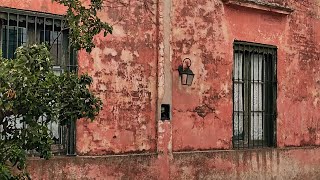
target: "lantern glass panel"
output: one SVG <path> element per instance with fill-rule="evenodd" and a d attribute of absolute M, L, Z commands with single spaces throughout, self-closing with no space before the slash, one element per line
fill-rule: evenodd
<path fill-rule="evenodd" d="M 182 74 L 181 77 L 181 81 L 182 85 L 187 85 L 188 74 Z"/>
<path fill-rule="evenodd" d="M 187 80 L 186 84 L 190 86 L 190 84 L 191 86 L 193 81 L 194 75 L 195 74 L 188 74 L 187 76 Z"/>
<path fill-rule="evenodd" d="M 187 84 L 187 80 L 188 76 L 187 74 L 182 74 L 181 77 L 181 83 L 182 85 L 186 85 Z"/>

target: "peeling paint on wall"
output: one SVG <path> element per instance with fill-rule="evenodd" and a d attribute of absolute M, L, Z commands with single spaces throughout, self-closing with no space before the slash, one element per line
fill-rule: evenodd
<path fill-rule="evenodd" d="M 158 152 L 157 156 L 153 158 L 128 160 L 134 168 L 128 170 L 119 163 L 115 166 L 95 160 L 89 160 L 97 169 L 108 169 L 110 179 L 121 177 L 130 177 L 137 173 L 139 177 L 154 179 L 158 178 L 157 167 L 167 177 L 182 178 L 245 177 L 255 178 L 260 176 L 259 171 L 271 176 L 285 170 L 279 177 L 303 177 L 303 173 L 298 167 L 306 163 L 305 170 L 312 174 L 310 179 L 319 177 L 319 171 L 312 171 L 313 164 L 318 164 L 310 157 L 318 157 L 318 150 L 293 150 L 282 154 L 276 150 L 270 154 L 262 152 L 253 153 L 249 151 L 222 151 L 221 155 L 173 155 L 176 151 L 227 150 L 232 149 L 232 115 L 233 101 L 232 97 L 233 45 L 234 40 L 246 41 L 274 45 L 278 47 L 277 72 L 278 76 L 277 121 L 277 146 L 281 148 L 289 147 L 316 146 L 320 145 L 320 90 L 320 18 L 320 4 L 318 0 L 296 1 L 267 0 L 270 2 L 291 7 L 295 11 L 288 15 L 259 9 L 248 6 L 225 5 L 221 0 L 205 1 L 177 0 L 173 1 L 163 0 L 149 0 L 150 11 L 145 11 L 145 1 L 135 1 L 129 6 L 115 6 L 104 9 L 99 15 L 101 19 L 114 25 L 114 34 L 106 37 L 99 33 L 94 39 L 96 46 L 90 54 L 79 51 L 79 73 L 87 73 L 93 77 L 94 82 L 91 88 L 104 102 L 104 106 L 96 121 L 92 122 L 81 120 L 77 123 L 77 151 L 79 155 L 97 155 Z M 61 14 L 65 10 L 47 0 L 26 1 L 22 2 L 15 0 L 10 1 L 0 0 L 2 6 Z M 196 74 L 192 86 L 181 86 L 177 68 L 186 56 L 192 60 L 191 70 Z M 161 102 L 171 103 L 172 99 L 172 122 L 158 122 L 158 109 Z M 94 178 L 95 171 L 81 164 L 87 174 L 82 176 L 72 173 L 78 168 L 77 161 L 69 167 L 58 172 L 70 178 L 81 177 Z M 288 164 L 294 164 L 293 170 L 285 168 Z M 141 169 L 150 172 L 150 176 L 145 176 Z M 64 159 L 57 163 L 69 166 Z M 308 154 L 309 159 L 303 160 L 304 154 Z M 255 171 L 248 173 L 248 169 L 255 169 Z M 44 173 L 34 171 L 34 175 Z M 224 152 L 228 152 L 227 157 L 223 156 Z M 117 166 L 121 170 L 114 170 Z M 234 171 L 238 174 L 229 174 Z M 267 171 L 262 170 L 266 166 Z"/>

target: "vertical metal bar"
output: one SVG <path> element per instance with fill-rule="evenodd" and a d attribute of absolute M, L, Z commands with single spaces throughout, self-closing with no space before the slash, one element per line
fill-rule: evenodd
<path fill-rule="evenodd" d="M 251 132 L 253 137 L 252 141 L 253 143 L 253 147 L 255 147 L 255 112 L 254 108 L 255 100 L 254 88 L 255 72 L 254 66 L 255 62 L 255 52 L 256 48 L 254 47 L 252 47 L 251 52 L 252 50 L 251 54 L 250 61 L 252 65 L 251 68 L 250 73 L 251 79 L 250 83 L 251 87 L 250 88 L 250 92 L 252 93 L 251 106 L 250 105 L 251 109 L 250 117 L 252 117 L 252 123 L 253 125 L 249 127 L 252 128 L 250 131 Z M 251 99 L 251 94 L 250 97 Z"/>
<path fill-rule="evenodd" d="M 55 19 L 52 19 L 52 30 L 51 37 L 49 38 L 51 39 L 52 37 L 52 42 L 54 42 L 54 27 Z M 51 40 L 50 39 L 50 45 L 51 44 Z M 54 44 L 51 45 L 52 47 L 53 45 Z"/>
<path fill-rule="evenodd" d="M 69 135 L 68 139 L 67 154 L 68 155 L 75 155 L 75 144 L 76 146 L 75 141 L 75 120 L 71 120 L 69 124 L 68 133 L 68 137 Z"/>
<path fill-rule="evenodd" d="M 3 33 L 4 35 L 3 30 L 3 21 L 0 21 L 0 47 L 3 52 L 3 40 L 4 42 L 3 37 Z M 0 126 L 0 140 L 1 138 L 1 124 Z M 3 54 L 2 55 L 3 57 Z"/>
<path fill-rule="evenodd" d="M 262 137 L 264 146 L 266 142 L 266 137 L 265 120 L 265 116 L 266 112 L 265 114 L 266 109 L 265 104 L 266 100 L 264 99 L 266 98 L 265 91 L 266 84 L 265 79 L 265 62 L 267 58 L 265 55 L 266 54 L 265 51 L 266 53 L 266 48 L 263 48 L 263 52 L 262 56 L 263 56 L 261 67 L 262 72 L 261 73 L 262 88 L 261 92 L 262 100 L 261 104 L 262 106 L 262 123 L 263 135 Z"/>
<path fill-rule="evenodd" d="M 7 47 L 7 57 L 6 57 L 8 60 L 9 56 L 9 29 L 10 23 L 9 25 L 10 19 L 10 13 L 8 13 L 7 16 L 7 43 L 6 41 L 7 45 L 6 43 Z"/>
<path fill-rule="evenodd" d="M 62 137 L 61 139 L 62 135 L 62 128 L 60 124 L 58 124 L 58 139 L 59 137 L 58 142 L 60 144 L 62 144 Z"/>
<path fill-rule="evenodd" d="M 259 48 L 258 67 L 258 108 L 259 114 L 258 112 L 259 129 L 259 135 L 260 147 L 263 147 L 263 128 L 262 115 L 262 111 L 261 98 L 262 100 L 261 92 L 262 86 L 261 77 L 261 73 L 260 66 L 261 68 L 261 63 L 263 60 L 263 47 Z"/>
<path fill-rule="evenodd" d="M 64 24 L 62 19 L 60 22 L 60 32 L 61 36 L 60 34 L 61 39 L 59 49 L 60 53 L 59 56 L 59 60 L 60 68 L 64 69 L 65 71 L 66 67 L 65 69 L 66 64 L 66 60 L 64 59 L 63 61 L 62 57 L 63 59 L 63 49 L 62 49 L 64 36 L 63 31 L 63 26 Z"/>
<path fill-rule="evenodd" d="M 260 74 L 261 78 L 260 80 L 261 82 L 261 93 L 260 91 L 261 95 L 260 94 L 261 98 L 261 112 L 262 110 L 261 114 L 262 130 L 262 147 L 266 146 L 265 145 L 265 125 L 264 121 L 265 117 L 264 118 L 265 110 L 264 104 L 265 100 L 264 101 L 265 97 L 264 90 L 265 85 L 264 78 L 264 69 L 265 53 L 265 49 L 263 46 L 262 50 L 262 54 L 261 57 L 262 55 L 261 66 L 261 76 Z"/>
<path fill-rule="evenodd" d="M 267 52 L 266 67 L 266 128 L 267 134 L 266 132 L 267 138 L 267 146 L 270 146 L 270 97 L 271 99 L 270 94 L 270 50 L 271 49 L 267 48 Z"/>
<path fill-rule="evenodd" d="M 241 98 L 242 96 L 243 105 L 242 128 L 243 128 L 242 132 L 243 136 L 242 145 L 243 149 L 245 147 L 245 143 L 247 143 L 247 137 L 248 137 L 246 124 L 247 120 L 247 84 L 248 84 L 247 79 L 247 63 L 246 54 L 245 45 L 242 45 L 242 65 L 241 63 L 242 74 L 243 84 Z M 239 124 L 240 126 L 240 123 Z"/>
<path fill-rule="evenodd" d="M 241 53 L 240 48 L 240 44 L 235 42 L 234 45 L 234 57 L 233 70 L 234 68 L 233 75 L 233 147 L 239 149 L 240 147 L 240 129 L 239 131 L 240 124 L 239 120 L 240 112 L 240 108 L 239 104 L 240 98 L 239 86 L 240 80 L 239 74 L 240 68 L 239 64 L 240 62 L 240 57 Z M 236 101 L 235 103 L 235 94 L 237 94 L 237 102 Z M 239 88 L 238 89 L 237 92 L 235 91 L 235 87 Z M 237 124 L 237 133 L 236 131 L 235 124 Z M 238 106 L 236 110 L 236 103 Z"/>
<path fill-rule="evenodd" d="M 9 43 L 11 43 L 11 46 L 9 45 L 11 49 L 11 54 L 12 52 L 11 57 L 14 58 L 14 54 L 16 53 L 14 53 L 16 49 L 16 43 L 15 45 L 16 41 L 16 38 L 18 38 L 14 36 L 16 36 L 15 30 L 16 32 L 16 27 L 13 23 L 12 26 L 12 28 L 11 39 L 12 37 L 11 42 L 9 39 Z M 10 38 L 10 33 L 9 36 Z"/>
<path fill-rule="evenodd" d="M 67 126 L 67 139 L 66 137 L 67 141 L 67 148 L 66 146 L 67 151 L 67 155 L 68 155 L 72 154 L 71 145 L 71 143 L 72 145 L 70 136 L 71 132 L 70 134 L 71 130 L 71 122 L 69 122 Z"/>
<path fill-rule="evenodd" d="M 3 21 L 0 21 L 0 47 L 3 52 Z M 1 124 L 0 126 L 0 140 L 1 138 Z M 2 55 L 3 57 L 3 54 Z"/>
<path fill-rule="evenodd" d="M 259 46 L 255 47 L 255 48 L 257 55 L 257 57 L 253 60 L 255 61 L 254 64 L 255 64 L 253 68 L 254 69 L 254 73 L 253 78 L 254 76 L 253 85 L 253 92 L 254 94 L 253 99 L 254 97 L 253 104 L 254 120 L 256 124 L 256 128 L 255 126 L 254 129 L 257 133 L 254 132 L 255 136 L 256 136 L 255 139 L 256 147 L 258 147 L 260 143 L 260 135 L 259 128 L 260 130 L 259 115 L 259 106 L 258 101 L 259 95 L 258 97 L 258 92 L 255 92 L 255 90 L 260 91 L 258 90 L 259 88 L 258 83 L 257 83 L 259 79 L 258 75 L 259 71 L 257 68 L 259 64 L 259 55 L 260 57 L 259 50 Z"/>
<path fill-rule="evenodd" d="M 63 125 L 65 126 L 59 126 L 61 127 L 61 131 L 62 133 L 60 137 L 61 137 L 61 142 L 64 148 L 65 152 L 66 154 L 67 152 L 68 147 L 67 149 L 68 142 L 67 144 L 68 139 L 67 138 L 68 134 L 66 133 L 68 133 L 67 129 L 67 125 Z"/>
<path fill-rule="evenodd" d="M 43 32 L 44 30 L 43 36 L 44 42 L 47 43 L 46 40 L 46 18 L 44 18 L 43 24 L 44 22 L 43 29 L 44 29 Z"/>
<path fill-rule="evenodd" d="M 57 44 L 56 47 L 57 47 L 56 51 L 56 55 L 57 59 L 56 60 L 56 64 L 60 66 L 59 59 L 59 44 L 58 46 L 59 42 L 59 36 L 58 38 L 59 34 L 57 31 L 57 42 L 56 40 Z M 60 22 L 61 22 L 61 21 L 60 20 Z"/>
<path fill-rule="evenodd" d="M 72 65 L 73 66 L 74 65 L 73 61 L 74 63 L 74 59 L 75 57 L 74 56 L 76 55 L 72 54 L 73 55 L 71 59 L 71 53 L 74 53 L 70 51 L 72 51 L 72 49 L 69 39 L 66 39 L 68 48 L 68 50 L 67 54 L 68 60 L 67 59 L 69 66 L 68 70 L 70 73 L 73 69 Z M 70 34 L 70 30 L 69 28 L 68 34 Z M 72 58 L 72 63 L 71 61 Z"/>
<path fill-rule="evenodd" d="M 49 31 L 50 35 L 50 41 L 49 39 L 51 50 L 50 48 L 50 53 L 54 54 L 52 53 L 54 53 L 54 49 L 51 48 L 54 46 L 55 39 L 54 41 L 55 36 L 54 38 L 54 33 L 55 19 L 52 19 L 52 29 L 50 33 Z M 54 60 L 54 65 L 56 65 L 56 60 Z M 51 40 L 52 38 L 52 42 Z"/>
<path fill-rule="evenodd" d="M 235 121 L 234 123 L 235 117 L 235 97 L 234 95 L 235 91 L 234 93 L 235 88 L 234 90 L 235 82 L 235 72 L 236 68 L 235 63 L 236 57 L 235 59 L 236 53 L 235 55 L 236 49 L 236 45 L 234 42 L 233 47 L 233 64 L 232 79 L 233 83 L 232 84 L 232 94 L 233 92 L 232 96 L 233 104 L 232 121 L 232 138 L 233 148 L 235 148 L 235 144 L 234 140 L 235 134 L 234 128 L 235 130 Z"/>
<path fill-rule="evenodd" d="M 266 131 L 265 138 L 266 146 L 268 146 L 269 131 L 268 126 L 268 64 L 269 56 L 268 52 L 269 54 L 269 50 L 270 49 L 266 48 L 266 58 L 264 62 L 265 62 L 264 72 L 265 74 L 265 88 L 264 86 L 265 90 L 264 94 L 265 100 L 264 104 L 265 106 L 265 133 Z"/>
<path fill-rule="evenodd" d="M 239 150 L 240 144 L 240 116 L 239 112 L 240 110 L 239 102 L 240 100 L 239 86 L 240 76 L 240 58 L 241 56 L 240 45 L 238 45 L 237 62 L 237 81 L 236 79 L 237 83 L 236 82 L 237 90 L 237 109 L 238 107 L 237 112 L 238 110 L 237 115 L 237 138 L 238 140 L 237 139 L 238 148 Z"/>
<path fill-rule="evenodd" d="M 76 128 L 75 124 L 76 126 L 75 121 L 74 119 L 72 122 L 72 154 L 75 155 L 75 151 L 76 141 L 76 135 L 75 132 L 76 134 L 75 128 Z"/>
<path fill-rule="evenodd" d="M 29 17 L 30 16 L 26 15 L 26 38 L 27 36 L 26 42 L 28 39 L 28 29 L 29 19 L 28 21 Z"/>
<path fill-rule="evenodd" d="M 274 103 L 273 102 L 274 106 L 274 109 L 273 107 L 274 113 L 273 111 L 274 115 L 274 119 L 273 121 L 274 123 L 273 130 L 274 134 L 273 141 L 273 146 L 276 147 L 277 139 L 277 130 L 276 132 L 277 126 L 277 93 L 278 93 L 277 89 L 278 85 L 277 80 L 277 49 L 274 49 L 274 86 L 273 91 L 274 95 L 273 99 Z"/>
<path fill-rule="evenodd" d="M 232 118 L 233 126 L 233 139 L 232 137 L 233 143 L 233 147 L 236 148 L 237 142 L 236 135 L 235 137 L 236 133 L 235 126 L 236 124 L 235 119 L 236 121 L 235 115 L 236 117 L 235 108 L 236 106 L 235 102 L 236 104 L 235 97 L 236 97 L 235 95 L 236 91 L 235 93 L 236 79 L 236 69 L 237 65 L 236 64 L 236 59 L 238 55 L 236 53 L 237 46 L 236 42 L 234 42 L 233 47 L 234 47 L 233 54 L 233 120 Z"/>
<path fill-rule="evenodd" d="M 259 47 L 258 50 L 258 80 L 257 84 L 258 88 L 258 112 L 259 110 L 258 115 L 258 132 L 259 136 L 260 134 L 261 133 L 261 138 L 261 140 L 259 137 L 260 144 L 261 142 L 260 146 L 263 147 L 263 128 L 261 127 L 261 132 L 260 132 L 260 118 L 262 111 L 260 103 L 260 98 L 261 94 L 260 93 L 260 89 L 262 85 L 260 79 L 260 62 L 263 61 L 263 48 Z M 262 124 L 261 122 L 261 126 L 262 126 L 263 126 Z M 260 58 L 261 56 L 261 60 Z"/>
<path fill-rule="evenodd" d="M 235 140 L 236 141 L 237 149 L 241 148 L 240 147 L 240 128 L 239 105 L 240 94 L 239 91 L 239 78 L 240 80 L 239 73 L 240 69 L 239 68 L 241 53 L 240 48 L 240 44 L 237 44 L 236 49 L 237 47 L 237 52 L 236 56 L 238 57 L 235 57 L 237 61 L 234 62 L 238 63 L 234 65 L 237 66 L 234 68 L 238 71 L 235 72 L 235 77 L 236 77 L 234 86 L 237 88 L 237 91 L 233 92 L 237 95 L 237 102 L 234 103 L 237 108 L 239 109 L 237 109 L 235 108 L 236 113 L 234 119 L 236 125 L 237 123 L 237 128 L 233 130 L 235 130 L 236 137 Z"/>
<path fill-rule="evenodd" d="M 243 146 L 246 144 L 248 147 L 248 134 L 249 136 L 248 127 L 248 71 L 248 64 L 247 53 L 245 47 L 245 45 L 243 45 L 243 66 L 244 82 L 245 82 L 244 87 L 244 93 L 243 91 L 244 97 L 244 118 L 243 122 L 244 134 L 244 142 Z"/>
<path fill-rule="evenodd" d="M 273 77 L 274 71 L 274 66 L 273 68 L 274 58 L 274 53 L 273 49 L 270 49 L 271 53 L 270 54 L 270 62 L 271 60 L 270 65 L 270 96 L 271 94 L 270 103 L 270 136 L 269 145 L 272 146 L 273 142 L 273 131 L 274 115 L 274 109 L 273 111 L 274 106 L 273 101 L 274 103 L 273 89 L 274 75 Z"/>
<path fill-rule="evenodd" d="M 273 114 L 272 109 L 274 108 L 272 107 L 273 101 L 272 84 L 272 74 L 273 70 L 272 69 L 273 64 L 272 60 L 273 62 L 272 53 L 272 49 L 269 48 L 269 71 L 268 69 L 269 77 L 269 89 L 268 87 L 269 95 L 269 106 L 268 104 L 269 112 L 269 128 L 268 126 L 269 132 L 269 141 L 268 143 L 270 147 L 272 143 L 271 140 L 273 138 L 272 131 L 272 122 L 273 124 L 272 120 Z"/>
<path fill-rule="evenodd" d="M 273 110 L 272 112 L 273 106 L 273 94 L 272 89 L 273 89 L 272 85 L 273 87 L 272 80 L 273 64 L 272 49 L 269 48 L 270 53 L 269 56 L 270 57 L 269 62 L 269 72 L 268 70 L 269 76 L 269 98 L 270 96 L 269 103 L 269 146 L 273 145 L 272 144 L 271 140 L 273 139 L 272 124 L 274 123 L 272 122 L 273 116 Z"/>
<path fill-rule="evenodd" d="M 5 49 L 6 49 L 7 35 L 7 26 L 5 25 L 1 26 L 3 27 L 3 30 L 1 30 L 2 32 L 1 47 L 3 52 L 2 57 L 5 58 L 6 58 L 6 53 L 7 53 Z"/>
<path fill-rule="evenodd" d="M 34 29 L 34 43 L 37 43 L 37 18 L 35 15 Z"/>
<path fill-rule="evenodd" d="M 17 19 L 16 28 L 17 32 L 16 33 L 16 48 L 19 47 L 19 42 L 18 44 L 19 38 L 19 14 L 17 14 Z"/>
<path fill-rule="evenodd" d="M 274 119 L 274 130 L 273 128 L 274 134 L 274 140 L 273 144 L 275 148 L 277 145 L 277 112 L 278 114 L 277 109 L 277 105 L 278 89 L 278 83 L 277 78 L 278 80 L 277 76 L 278 78 L 277 74 L 278 70 L 277 65 L 278 60 L 277 56 L 278 58 L 278 52 L 276 48 L 275 50 L 274 64 L 275 68 L 275 73 L 274 78 L 275 76 L 274 82 L 275 80 L 274 94 L 275 98 L 274 96 L 274 106 L 275 104 L 274 111 L 275 116 Z"/>
<path fill-rule="evenodd" d="M 251 65 L 250 56 L 252 52 L 251 52 L 252 50 L 251 45 L 248 45 L 249 52 L 248 53 L 248 72 L 247 70 L 248 76 L 248 86 L 247 90 L 248 94 L 248 102 L 247 100 L 248 106 L 247 104 L 248 110 L 248 148 L 250 147 L 251 135 L 251 122 L 252 124 L 251 115 L 251 105 L 252 101 L 251 96 L 251 67 L 252 69 Z"/>

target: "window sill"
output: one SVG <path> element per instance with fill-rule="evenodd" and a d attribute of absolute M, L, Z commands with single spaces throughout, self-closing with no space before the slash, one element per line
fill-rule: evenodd
<path fill-rule="evenodd" d="M 197 154 L 216 153 L 227 153 L 246 152 L 266 152 L 275 151 L 277 152 L 295 150 L 307 150 L 320 149 L 320 146 L 314 145 L 316 146 L 304 146 L 280 147 L 270 147 L 256 148 L 252 148 L 234 149 L 220 149 L 204 150 L 200 150 L 182 151 L 175 151 L 171 153 L 174 155 L 193 154 Z"/>
<path fill-rule="evenodd" d="M 63 155 L 62 156 L 66 155 L 66 150 L 64 146 L 60 144 L 52 144 L 51 147 L 51 152 L 53 155 L 54 156 L 59 156 Z M 28 156 L 31 157 L 39 157 L 40 155 L 37 151 L 33 150 L 28 150 L 30 151 L 27 151 Z"/>
<path fill-rule="evenodd" d="M 254 0 L 223 0 L 223 2 L 227 5 L 234 5 L 249 8 L 256 9 L 264 11 L 273 12 L 278 14 L 287 15 L 291 14 L 294 10 L 292 8 L 285 6 L 273 3 L 265 2 Z"/>

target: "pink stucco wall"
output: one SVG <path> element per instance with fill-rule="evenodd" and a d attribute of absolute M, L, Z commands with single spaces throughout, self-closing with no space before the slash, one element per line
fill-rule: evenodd
<path fill-rule="evenodd" d="M 77 126 L 77 146 L 78 154 L 107 154 L 133 152 L 153 152 L 156 148 L 156 91 L 157 73 L 156 69 L 157 65 L 157 46 L 156 42 L 157 28 L 151 13 L 145 12 L 142 2 L 134 2 L 128 7 L 121 7 L 106 9 L 100 13 L 101 19 L 115 25 L 113 34 L 106 37 L 99 35 L 94 39 L 96 46 L 89 55 L 83 51 L 79 55 L 79 69 L 80 73 L 87 73 L 94 78 L 92 89 L 103 101 L 104 105 L 102 110 L 96 121 L 92 123 L 87 121 L 80 121 Z M 139 27 L 138 24 L 144 24 Z"/>
<path fill-rule="evenodd" d="M 98 35 L 93 39 L 97 46 L 90 54 L 79 52 L 79 73 L 89 73 L 95 81 L 91 88 L 104 102 L 104 108 L 93 123 L 82 120 L 77 122 L 77 152 L 80 157 L 57 157 L 48 161 L 29 159 L 32 177 L 40 179 L 149 179 L 260 179 L 264 177 L 283 179 L 298 178 L 316 179 L 320 176 L 319 167 L 320 163 L 319 159 L 320 131 L 319 125 L 320 119 L 320 65 L 319 61 L 320 49 L 320 35 L 317 30 L 320 26 L 320 2 L 316 0 L 296 1 L 291 0 L 281 1 L 268 1 L 291 7 L 294 11 L 288 15 L 281 13 L 249 6 L 228 5 L 220 0 L 205 1 L 179 0 L 149 0 L 144 1 L 132 1 L 128 6 L 109 4 L 98 16 L 114 25 L 114 33 L 105 37 Z M 240 40 L 274 45 L 278 47 L 278 61 L 277 136 L 277 146 L 284 149 L 262 149 L 246 151 L 232 151 L 232 81 L 233 51 L 232 44 L 235 39 Z M 66 10 L 48 0 L 26 1 L 12 1 L 0 0 L 2 6 L 61 14 Z M 196 75 L 193 86 L 181 86 L 176 70 L 185 56 L 192 59 L 192 69 Z M 159 97 L 170 91 L 172 97 L 165 98 L 168 102 L 172 101 L 172 120 L 165 122 L 158 121 Z M 286 148 L 303 146 L 317 146 L 314 148 Z M 168 73 L 173 76 L 171 80 L 165 79 Z M 215 150 L 208 152 L 194 152 L 200 150 Z M 118 156 L 111 154 L 128 154 Z M 141 155 L 134 155 L 130 153 L 137 153 Z"/>
<path fill-rule="evenodd" d="M 25 1 L 17 0 L 1 0 L 1 7 L 8 7 L 17 9 L 21 9 L 34 11 L 50 13 L 55 14 L 64 14 L 66 8 L 54 2 L 51 1 L 53 0 L 23 0 Z"/>
<path fill-rule="evenodd" d="M 231 149 L 232 123 L 232 66 L 233 40 L 239 40 L 274 45 L 278 47 L 278 53 L 277 66 L 278 70 L 277 127 L 277 143 L 278 147 L 312 145 L 320 145 L 320 130 L 318 125 L 320 121 L 319 109 L 320 105 L 319 97 L 319 66 L 319 43 L 320 39 L 318 30 L 319 24 L 319 2 L 310 0 L 306 3 L 295 1 L 283 1 L 279 4 L 285 4 L 295 11 L 288 15 L 240 6 L 226 5 L 220 1 L 190 1 L 178 0 L 173 2 L 172 14 L 172 30 L 173 68 L 177 67 L 181 62 L 182 58 L 189 57 L 193 59 L 192 69 L 196 75 L 195 83 L 190 87 L 182 87 L 179 83 L 178 74 L 175 73 L 173 88 L 173 111 L 174 115 L 172 123 L 173 129 L 173 149 L 178 151 L 185 150 L 212 149 Z M 204 118 L 197 115 L 198 110 L 207 115 Z"/>
<path fill-rule="evenodd" d="M 317 180 L 320 176 L 319 161 L 320 163 L 320 152 L 319 148 L 299 148 L 295 149 L 272 149 L 241 151 L 219 151 L 174 153 L 170 161 L 170 165 L 154 154 L 148 155 L 114 156 L 94 157 L 86 156 L 68 158 L 64 157 L 56 157 L 49 161 L 34 159 L 30 159 L 29 164 L 30 172 L 35 180 L 46 179 L 67 179 L 110 180 L 124 179 L 141 180 L 166 180 L 170 179 L 175 180 L 181 179 L 186 180 L 206 179 L 210 180 L 215 179 L 243 179 L 247 180 L 268 179 L 299 179 Z"/>

